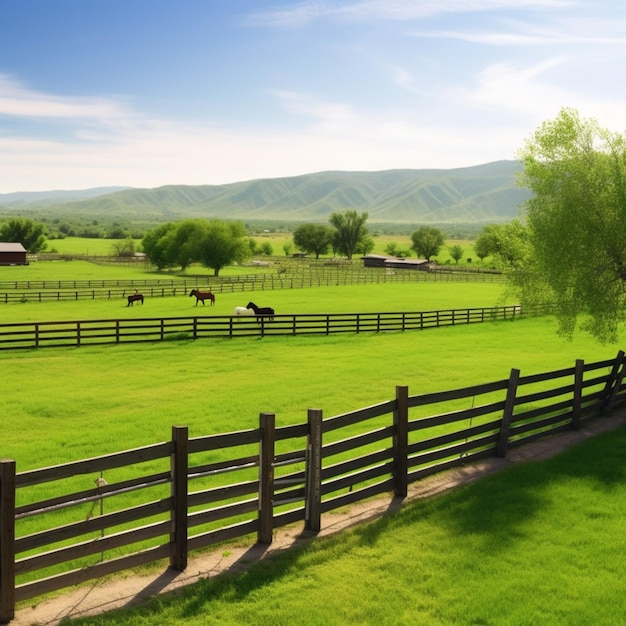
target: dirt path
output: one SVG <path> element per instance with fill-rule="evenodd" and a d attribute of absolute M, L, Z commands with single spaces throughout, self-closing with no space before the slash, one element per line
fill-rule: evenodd
<path fill-rule="evenodd" d="M 254 562 L 291 547 L 311 541 L 318 537 L 328 536 L 360 523 L 378 518 L 387 511 L 400 508 L 405 502 L 438 494 L 459 485 L 471 482 L 515 463 L 546 459 L 596 434 L 615 429 L 626 423 L 626 412 L 592 421 L 579 431 L 568 431 L 510 451 L 506 459 L 491 458 L 430 477 L 409 486 L 409 494 L 404 500 L 390 496 L 382 497 L 353 506 L 346 512 L 325 514 L 322 519 L 322 530 L 318 533 L 303 531 L 301 524 L 276 530 L 271 546 L 256 544 L 250 547 L 225 549 L 190 559 L 186 572 L 176 572 L 169 569 L 147 576 L 130 576 L 81 587 L 54 598 L 18 610 L 10 626 L 50 626 L 58 624 L 63 620 L 97 614 L 138 603 L 153 596 L 174 591 L 208 576 L 216 576 L 225 572 L 242 572 Z"/>

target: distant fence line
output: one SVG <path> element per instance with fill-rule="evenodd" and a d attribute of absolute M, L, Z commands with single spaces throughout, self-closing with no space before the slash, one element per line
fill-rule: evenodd
<path fill-rule="evenodd" d="M 410 395 L 407 386 L 398 386 L 393 399 L 324 419 L 322 409 L 308 409 L 306 423 L 277 427 L 275 413 L 260 413 L 258 427 L 228 433 L 189 438 L 187 427 L 173 427 L 170 441 L 46 468 L 18 472 L 15 460 L 0 460 L 0 623 L 14 619 L 16 603 L 93 579 L 164 559 L 175 570 L 185 570 L 190 552 L 255 533 L 259 543 L 271 544 L 275 528 L 302 521 L 307 530 L 320 531 L 324 513 L 385 493 L 406 497 L 409 484 L 441 471 L 491 456 L 505 457 L 509 449 L 558 432 L 578 428 L 587 421 L 624 404 L 624 351 L 614 359 L 588 364 L 578 359 L 573 367 L 527 376 L 512 368 L 509 378 L 449 391 Z"/>
<path fill-rule="evenodd" d="M 150 290 L 143 295 L 158 296 L 173 296 L 197 287 L 209 287 L 217 293 L 245 291 L 302 288 L 307 287 L 364 284 L 430 282 L 504 282 L 505 278 L 500 274 L 487 273 L 433 272 L 402 270 L 395 271 L 370 269 L 356 270 L 326 270 L 322 268 L 317 270 L 266 274 L 252 274 L 212 277 L 204 276 L 164 279 L 114 279 L 90 280 L 0 281 L 0 302 L 8 303 L 23 300 L 71 300 L 119 297 L 135 289 Z"/>
<path fill-rule="evenodd" d="M 409 312 L 374 312 L 322 314 L 290 314 L 276 315 L 271 319 L 266 317 L 204 316 L 194 316 L 159 318 L 140 318 L 4 323 L 0 324 L 0 350 L 6 349 L 56 347 L 73 347 L 119 343 L 152 342 L 168 340 L 233 338 L 238 337 L 299 335 L 423 330 L 431 328 L 506 320 L 513 320 L 522 316 L 539 315 L 553 312 L 551 307 L 538 307 L 523 310 L 518 304 L 506 306 Z"/>

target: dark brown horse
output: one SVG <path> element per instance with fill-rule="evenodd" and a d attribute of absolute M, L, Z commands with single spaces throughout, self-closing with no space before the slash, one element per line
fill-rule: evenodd
<path fill-rule="evenodd" d="M 210 290 L 206 292 L 202 292 L 194 288 L 189 295 L 190 297 L 195 296 L 196 298 L 196 306 L 201 301 L 204 307 L 206 299 L 210 300 L 212 307 L 215 303 L 215 296 Z"/>
<path fill-rule="evenodd" d="M 259 318 L 266 317 L 269 321 L 273 320 L 275 314 L 275 310 L 270 307 L 258 307 L 254 302 L 249 302 L 246 308 L 254 310 L 256 317 Z M 260 319 L 256 321 L 263 321 Z"/>
<path fill-rule="evenodd" d="M 127 297 L 128 302 L 127 307 L 129 306 L 133 306 L 135 302 L 139 302 L 143 305 L 144 301 L 144 297 L 143 294 L 139 293 L 134 293 L 136 294 L 132 294 Z"/>

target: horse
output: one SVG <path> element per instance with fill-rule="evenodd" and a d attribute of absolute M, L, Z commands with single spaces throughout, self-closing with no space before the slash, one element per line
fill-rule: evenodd
<path fill-rule="evenodd" d="M 253 309 L 239 306 L 235 308 L 232 314 L 233 317 L 238 317 L 255 316 L 255 313 Z"/>
<path fill-rule="evenodd" d="M 144 297 L 143 294 L 139 293 L 135 293 L 128 296 L 127 299 L 128 302 L 126 307 L 133 306 L 135 302 L 139 302 L 143 305 L 144 301 Z"/>
<path fill-rule="evenodd" d="M 252 309 L 257 317 L 267 317 L 269 321 L 273 320 L 275 313 L 274 309 L 269 307 L 258 307 L 254 302 L 250 302 L 246 305 L 248 309 Z"/>
<path fill-rule="evenodd" d="M 202 292 L 194 288 L 189 295 L 190 297 L 195 296 L 196 298 L 196 307 L 198 302 L 202 301 L 203 307 L 205 304 L 205 299 L 209 299 L 211 303 L 211 307 L 215 305 L 215 296 L 210 290 L 207 292 Z"/>

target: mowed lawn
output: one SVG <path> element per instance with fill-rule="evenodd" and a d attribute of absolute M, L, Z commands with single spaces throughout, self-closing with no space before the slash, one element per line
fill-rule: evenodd
<path fill-rule="evenodd" d="M 396 311 L 421 311 L 438 309 L 488 307 L 502 303 L 503 284 L 490 282 L 423 282 L 328 286 L 273 290 L 264 288 L 263 282 L 247 283 L 246 291 L 222 292 L 215 286 L 216 302 L 214 307 L 196 305 L 196 299 L 183 292 L 179 295 L 162 297 L 157 287 L 152 293 L 149 287 L 143 288 L 144 304 L 127 307 L 127 300 L 121 296 L 89 298 L 85 296 L 88 289 L 82 288 L 83 295 L 77 300 L 52 300 L 38 301 L 38 288 L 26 296 L 27 302 L 0 303 L 0 324 L 24 321 L 103 319 L 126 317 L 169 317 L 198 315 L 231 315 L 236 306 L 246 306 L 250 300 L 261 306 L 271 306 L 279 314 Z M 0 281 L 42 281 L 148 279 L 168 278 L 167 274 L 144 272 L 137 268 L 103 268 L 89 263 L 76 261 L 68 263 L 60 262 L 34 264 L 29 268 L 5 268 L 11 272 L 0 271 Z M 201 286 L 211 286 L 211 276 L 201 276 Z M 47 293 L 53 293 L 59 290 L 51 289 Z M 72 266 L 77 272 L 71 273 Z"/>
<path fill-rule="evenodd" d="M 626 548 L 626 428 L 591 439 L 550 460 L 517 465 L 446 494 L 414 502 L 374 522 L 281 553 L 251 566 L 245 574 L 208 577 L 176 594 L 155 598 L 144 606 L 71 621 L 91 626 L 159 626 L 163 624 L 208 625 L 310 626 L 371 625 L 393 625 L 612 626 L 625 623 L 626 609 L 624 552 Z"/>
<path fill-rule="evenodd" d="M 395 385 L 408 385 L 411 394 L 445 390 L 507 378 L 513 366 L 527 375 L 572 366 L 578 357 L 590 362 L 615 357 L 617 347 L 597 345 L 583 335 L 568 343 L 557 337 L 553 318 L 541 318 L 416 331 L 374 334 L 183 341 L 91 347 L 0 352 L 0 365 L 5 373 L 0 403 L 3 425 L 0 455 L 17 460 L 18 471 L 169 440 L 171 425 L 188 425 L 191 437 L 257 427 L 259 412 L 275 412 L 279 426 L 305 422 L 308 407 L 321 408 L 327 417 L 394 398 Z"/>
<path fill-rule="evenodd" d="M 626 436 L 621 430 L 580 447 L 558 460 L 518 467 L 445 496 L 419 502 L 382 520 L 255 565 L 246 575 L 207 579 L 176 597 L 160 598 L 139 610 L 84 620 L 85 624 L 436 624 L 616 624 L 626 613 L 622 563 L 626 494 L 623 458 Z M 18 471 L 169 440 L 171 425 L 188 425 L 191 437 L 256 427 L 260 411 L 276 412 L 278 425 L 304 422 L 308 407 L 321 407 L 326 417 L 393 398 L 396 384 L 408 384 L 410 394 L 449 389 L 506 378 L 513 366 L 527 375 L 572 366 L 576 358 L 593 361 L 614 357 L 619 346 L 600 346 L 582 334 L 569 343 L 558 338 L 552 317 L 399 333 L 168 342 L 148 344 L 0 352 L 0 363 L 5 374 L 0 402 L 3 422 L 0 456 L 17 460 Z M 279 313 L 379 310 L 426 310 L 494 305 L 500 300 L 501 285 L 423 284 L 316 288 L 253 293 L 257 304 L 274 306 Z M 149 299 L 143 307 L 128 309 L 110 301 L 42 304 L 29 302 L 0 308 L 6 319 L 68 319 L 124 316 L 194 314 L 193 299 L 185 297 Z M 230 314 L 231 307 L 243 304 L 240 295 L 218 297 L 217 307 L 205 314 Z"/>
<path fill-rule="evenodd" d="M 583 334 L 568 343 L 557 337 L 552 317 L 407 332 L 374 334 L 193 340 L 57 349 L 0 351 L 0 364 L 6 373 L 0 404 L 4 425 L 0 448 L 1 457 L 16 459 L 19 471 L 89 457 L 168 440 L 172 425 L 188 425 L 191 437 L 257 427 L 259 412 L 276 412 L 278 425 L 305 422 L 308 407 L 321 407 L 327 417 L 393 398 L 396 385 L 408 385 L 410 394 L 451 389 L 506 378 L 513 366 L 528 374 L 572 366 L 578 357 L 591 362 L 615 356 L 618 347 L 600 346 Z M 204 315 L 231 315 L 232 309 L 252 299 L 262 306 L 273 306 L 279 314 L 373 311 L 410 311 L 493 306 L 502 301 L 503 285 L 490 283 L 409 283 L 305 288 L 218 295 L 215 307 L 195 306 L 195 299 L 187 296 L 146 298 L 145 305 L 128 308 L 120 300 L 87 300 L 42 303 L 32 302 L 0 305 L 0 322 Z M 72 262 L 59 267 L 76 266 L 78 275 L 91 271 L 91 264 Z M 57 263 L 38 263 L 49 273 Z M 102 274 L 109 269 L 96 266 Z"/>

